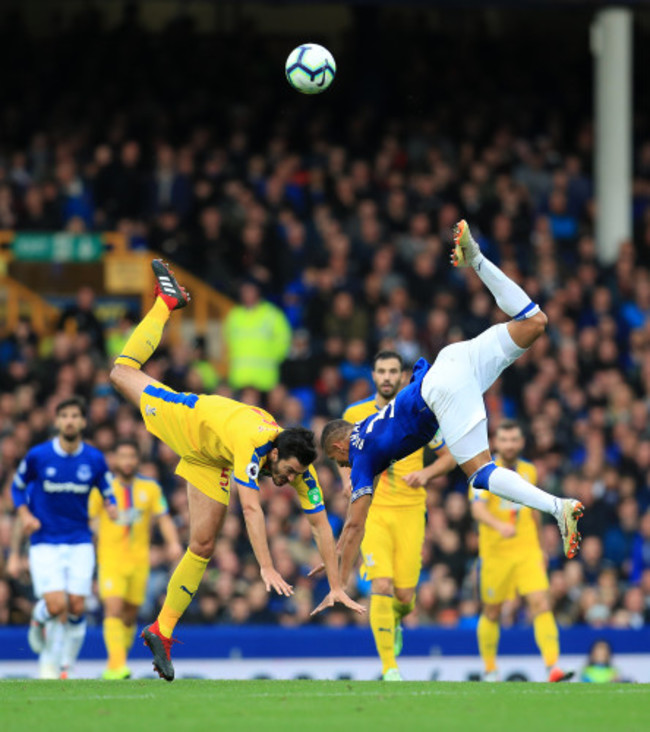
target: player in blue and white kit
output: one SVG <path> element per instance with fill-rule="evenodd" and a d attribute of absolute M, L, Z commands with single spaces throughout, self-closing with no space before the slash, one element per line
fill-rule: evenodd
<path fill-rule="evenodd" d="M 583 512 L 582 504 L 572 499 L 559 499 L 535 487 L 515 472 L 495 465 L 489 451 L 486 410 L 482 396 L 506 368 L 522 355 L 545 330 L 547 319 L 537 304 L 533 303 L 523 290 L 482 254 L 465 221 L 460 221 L 454 230 L 454 249 L 451 262 L 456 266 L 471 266 L 494 296 L 499 307 L 512 318 L 508 323 L 493 326 L 472 340 L 453 344 L 441 350 L 432 366 L 422 358 L 415 365 L 411 383 L 377 414 L 355 424 L 340 420 L 330 421 L 323 431 L 321 442 L 326 454 L 340 465 L 351 467 L 351 506 L 339 543 L 341 554 L 341 579 L 345 584 L 357 557 L 377 477 L 393 462 L 402 458 L 430 442 L 439 426 L 450 453 L 464 472 L 473 488 L 488 490 L 503 498 L 552 514 L 558 522 L 567 557 L 574 557 L 581 541 L 576 522 Z M 331 604 L 327 597 L 314 613 Z"/>
<path fill-rule="evenodd" d="M 85 636 L 85 598 L 90 594 L 95 561 L 88 511 L 89 492 L 95 487 L 101 490 L 110 518 L 117 518 L 117 509 L 112 489 L 112 478 L 105 459 L 100 451 L 82 441 L 81 434 L 86 425 L 84 401 L 76 396 L 61 402 L 56 409 L 57 438 L 33 447 L 20 463 L 12 484 L 12 497 L 25 534 L 30 536 L 29 562 L 34 589 L 38 601 L 34 608 L 29 634 L 30 647 L 40 656 L 40 678 L 66 677 L 77 658 Z"/>

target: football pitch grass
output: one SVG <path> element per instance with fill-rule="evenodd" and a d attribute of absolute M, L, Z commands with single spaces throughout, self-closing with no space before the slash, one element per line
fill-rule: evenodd
<path fill-rule="evenodd" d="M 412 730 L 503 732 L 520 729 L 526 732 L 576 730 L 625 732 L 650 729 L 650 688 L 646 685 L 620 684 L 602 685 L 580 684 L 409 682 L 397 683 L 337 681 L 227 681 L 179 680 L 171 684 L 156 680 L 115 681 L 32 681 L 13 680 L 0 682 L 0 729 L 4 732 L 61 730 L 67 732 L 118 732 L 216 729 L 231 732 L 311 732 L 349 730 L 356 732 L 387 730 L 397 732 Z"/>

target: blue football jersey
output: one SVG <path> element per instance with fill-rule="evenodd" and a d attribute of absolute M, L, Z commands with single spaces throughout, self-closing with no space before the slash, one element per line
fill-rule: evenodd
<path fill-rule="evenodd" d="M 30 511 L 41 521 L 41 528 L 30 536 L 31 543 L 74 544 L 92 542 L 92 535 L 89 526 L 88 502 L 91 489 L 97 487 L 105 498 L 115 500 L 112 489 L 112 477 L 103 454 L 95 448 L 82 442 L 75 454 L 67 454 L 60 445 L 59 438 L 32 447 L 19 465 L 12 484 L 12 495 L 15 507 L 28 503 Z"/>
<path fill-rule="evenodd" d="M 422 381 L 431 365 L 421 357 L 414 366 L 411 381 L 389 404 L 380 411 L 355 424 L 350 440 L 350 458 L 352 491 L 351 498 L 353 502 L 362 495 L 372 494 L 374 479 L 392 463 L 403 458 L 426 445 L 432 441 L 439 427 L 437 419 L 422 397 L 421 392 Z"/>

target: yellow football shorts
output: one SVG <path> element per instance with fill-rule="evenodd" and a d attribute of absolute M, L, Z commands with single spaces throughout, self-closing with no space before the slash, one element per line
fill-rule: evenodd
<path fill-rule="evenodd" d="M 209 497 L 227 506 L 229 502 L 231 469 L 207 463 L 196 456 L 190 437 L 195 431 L 190 423 L 196 416 L 183 400 L 189 395 L 180 394 L 161 386 L 151 390 L 158 394 L 143 392 L 141 396 L 140 408 L 142 416 L 148 431 L 170 447 L 181 458 L 175 472 Z M 188 398 L 196 398 L 194 394 Z"/>
<path fill-rule="evenodd" d="M 421 569 L 425 524 L 425 511 L 423 507 L 384 508 L 371 505 L 365 528 L 365 533 L 361 548 L 363 559 L 362 573 L 366 579 L 389 578 L 393 579 L 394 586 L 400 588 L 412 588 L 417 586 Z"/>
<path fill-rule="evenodd" d="M 99 595 L 102 600 L 112 597 L 118 597 L 133 605 L 140 606 L 144 603 L 149 572 L 149 566 L 120 566 L 113 564 L 109 566 L 103 566 L 99 564 L 98 574 Z"/>
<path fill-rule="evenodd" d="M 479 579 L 480 593 L 482 602 L 489 604 L 499 604 L 516 596 L 524 596 L 534 592 L 547 590 L 549 586 L 544 559 L 540 553 L 534 553 L 521 556 L 515 555 L 511 557 L 493 556 L 479 559 Z"/>

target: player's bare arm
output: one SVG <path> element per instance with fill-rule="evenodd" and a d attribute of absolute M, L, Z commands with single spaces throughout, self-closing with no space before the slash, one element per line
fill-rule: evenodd
<path fill-rule="evenodd" d="M 365 524 L 372 500 L 372 495 L 362 495 L 352 503 L 339 541 L 341 554 L 340 567 L 340 574 L 343 587 L 347 586 L 351 572 L 358 557 L 365 530 Z"/>
<path fill-rule="evenodd" d="M 456 461 L 447 447 L 443 446 L 439 450 L 436 458 L 433 463 L 420 470 L 408 474 L 403 478 L 407 484 L 412 487 L 427 486 L 429 482 L 437 478 L 445 475 L 452 471 L 457 465 Z"/>
<path fill-rule="evenodd" d="M 472 502 L 471 508 L 472 516 L 477 522 L 482 523 L 494 529 L 500 533 L 503 538 L 513 538 L 516 534 L 516 527 L 513 525 L 500 520 L 492 514 L 485 503 L 479 499 Z"/>
<path fill-rule="evenodd" d="M 28 536 L 41 529 L 41 523 L 39 519 L 31 513 L 27 505 L 20 505 L 17 511 L 22 527 L 23 536 Z"/>
<path fill-rule="evenodd" d="M 334 540 L 330 525 L 325 510 L 317 513 L 307 515 L 318 550 L 323 560 L 323 565 L 327 575 L 330 586 L 330 591 L 326 597 L 311 614 L 315 615 L 322 610 L 333 605 L 338 602 L 360 614 L 365 613 L 365 608 L 350 598 L 345 591 L 340 580 L 338 561 Z"/>
<path fill-rule="evenodd" d="M 289 596 L 293 594 L 293 589 L 274 568 L 268 544 L 264 515 L 260 503 L 258 491 L 241 485 L 239 489 L 240 502 L 250 542 L 259 565 L 262 579 L 268 592 L 273 589 L 279 594 Z"/>

